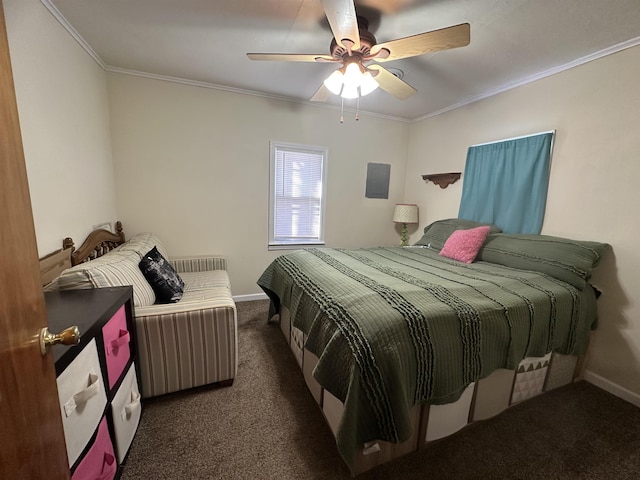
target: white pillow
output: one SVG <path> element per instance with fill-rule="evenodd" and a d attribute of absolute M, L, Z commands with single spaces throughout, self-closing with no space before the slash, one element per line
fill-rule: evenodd
<path fill-rule="evenodd" d="M 133 286 L 134 305 L 138 307 L 151 305 L 155 303 L 155 295 L 152 288 L 143 275 L 138 265 L 140 260 L 136 252 L 119 250 L 110 252 L 100 258 L 77 265 L 66 270 L 61 274 L 57 281 L 60 290 L 97 288 L 129 285 Z"/>
<path fill-rule="evenodd" d="M 169 256 L 164 245 L 160 239 L 156 234 L 148 232 L 143 232 L 135 235 L 129 240 L 119 247 L 119 250 L 124 251 L 134 251 L 139 254 L 140 259 L 148 253 L 155 246 L 160 254 L 166 259 L 168 260 Z"/>

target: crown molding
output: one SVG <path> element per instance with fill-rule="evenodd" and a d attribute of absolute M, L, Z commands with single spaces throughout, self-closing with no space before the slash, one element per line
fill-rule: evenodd
<path fill-rule="evenodd" d="M 338 106 L 329 104 L 313 102 L 284 96 L 243 89 L 178 77 L 167 76 L 106 65 L 102 68 L 109 72 L 140 77 L 192 86 L 217 90 L 233 93 L 282 101 L 338 111 L 342 109 Z M 358 114 L 406 123 L 411 123 L 410 119 L 361 110 L 360 109 Z M 352 108 L 345 108 L 344 112 L 355 112 L 356 110 Z"/>
<path fill-rule="evenodd" d="M 212 89 L 234 93 L 284 101 L 320 108 L 324 108 L 339 111 L 340 107 L 334 105 L 318 103 L 279 95 L 265 93 L 187 79 L 155 74 L 116 67 L 107 65 L 93 49 L 65 18 L 64 16 L 50 0 L 39 0 L 63 27 L 94 60 L 103 70 L 110 72 L 142 77 L 169 82 Z M 411 119 L 361 110 L 359 115 L 363 115 L 406 123 L 411 122 Z M 356 110 L 349 108 L 345 108 L 345 111 L 351 112 Z"/>
<path fill-rule="evenodd" d="M 79 44 L 96 62 L 101 68 L 105 69 L 106 65 L 101 58 L 75 29 L 69 23 L 60 11 L 48 0 L 40 0 L 41 2 L 55 18 Z"/>
<path fill-rule="evenodd" d="M 259 92 L 181 78 L 161 75 L 109 66 L 105 64 L 101 58 L 76 30 L 71 25 L 57 8 L 48 0 L 39 0 L 79 44 L 96 62 L 105 71 L 154 79 L 164 81 L 224 91 L 234 93 L 284 101 L 310 106 L 335 110 L 341 110 L 338 106 L 314 102 L 278 95 Z M 414 123 L 431 118 L 499 94 L 573 68 L 632 47 L 640 45 L 640 36 L 639 36 L 564 64 L 504 85 L 445 107 L 441 109 L 413 119 L 365 111 L 361 110 L 360 114 L 378 118 L 408 123 Z M 356 111 L 352 109 L 344 109 L 348 111 Z"/>
<path fill-rule="evenodd" d="M 602 50 L 598 51 L 557 67 L 543 71 L 520 80 L 516 82 L 510 83 L 476 96 L 470 97 L 466 99 L 438 110 L 411 120 L 411 123 L 422 121 L 462 107 L 507 91 L 565 71 L 582 65 L 609 55 L 614 54 L 629 48 L 640 45 L 640 37 L 636 37 L 626 41 Z"/>

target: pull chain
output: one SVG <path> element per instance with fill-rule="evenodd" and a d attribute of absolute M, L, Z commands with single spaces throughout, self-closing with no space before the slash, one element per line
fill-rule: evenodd
<path fill-rule="evenodd" d="M 341 107 L 340 124 L 344 123 L 344 97 L 341 97 Z M 359 121 L 359 107 L 360 97 L 358 94 L 356 108 L 355 121 Z"/>

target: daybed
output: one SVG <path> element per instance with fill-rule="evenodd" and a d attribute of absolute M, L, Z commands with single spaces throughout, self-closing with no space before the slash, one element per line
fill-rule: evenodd
<path fill-rule="evenodd" d="M 454 232 L 479 227 L 476 223 L 451 218 L 426 226 L 423 238 L 414 246 L 359 249 L 310 248 L 285 254 L 274 260 L 257 282 L 271 299 L 270 318 L 277 318 L 309 388 L 321 408 L 336 439 L 339 452 L 353 474 L 358 474 L 389 460 L 424 447 L 427 443 L 451 434 L 474 421 L 486 419 L 525 399 L 573 381 L 581 373 L 582 359 L 597 319 L 596 290 L 587 282 L 607 245 L 539 235 L 506 235 L 494 226 L 472 264 L 439 255 Z"/>
<path fill-rule="evenodd" d="M 81 246 L 71 254 L 72 267 L 66 269 L 46 287 L 60 289 L 93 288 L 126 285 L 133 285 L 135 323 L 138 349 L 139 373 L 143 397 L 150 397 L 212 383 L 231 385 L 237 373 L 237 322 L 236 309 L 231 293 L 225 258 L 218 256 L 206 256 L 171 258 L 157 235 L 150 233 L 139 233 L 126 242 L 121 223 L 117 222 L 117 234 L 101 229 L 93 231 Z M 153 289 L 139 268 L 140 260 L 155 247 L 167 259 L 184 282 L 183 298 L 174 303 L 158 304 Z M 62 251 L 73 249 L 73 240 L 65 238 Z"/>

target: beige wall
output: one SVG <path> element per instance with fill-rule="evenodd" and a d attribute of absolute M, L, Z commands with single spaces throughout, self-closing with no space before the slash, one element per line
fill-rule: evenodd
<path fill-rule="evenodd" d="M 640 47 L 635 47 L 439 116 L 411 124 L 405 200 L 416 202 L 421 206 L 421 228 L 435 219 L 457 215 L 463 181 L 458 182 L 444 190 L 430 183 L 426 185 L 419 174 L 455 171 L 463 171 L 467 147 L 474 144 L 554 129 L 556 133 L 546 214 L 542 233 L 609 243 L 614 248 L 597 269 L 593 281 L 604 293 L 600 300 L 600 326 L 594 334 L 589 364 L 590 380 L 601 383 L 612 382 L 617 385 L 602 385 L 636 402 L 640 399 L 640 268 L 637 241 L 640 236 L 640 196 L 637 183 L 640 179 L 640 134 L 640 89 L 636 86 L 640 73 Z M 411 240 L 417 240 L 421 232 L 416 232 Z"/>
<path fill-rule="evenodd" d="M 105 72 L 78 44 L 38 0 L 3 0 L 15 85 L 39 254 L 41 256 L 60 248 L 64 237 L 69 236 L 79 241 L 85 238 L 95 224 L 112 220 L 116 215 L 114 177 L 109 134 L 108 103 Z"/>
<path fill-rule="evenodd" d="M 118 212 L 128 234 L 144 231 L 157 231 L 172 255 L 218 253 L 227 256 L 234 296 L 261 293 L 256 281 L 268 263 L 283 251 L 268 251 L 269 140 L 327 147 L 329 152 L 326 209 L 326 242 L 328 246 L 367 246 L 398 243 L 398 235 L 391 221 L 394 203 L 403 197 L 409 123 L 365 115 L 356 124 L 351 113 L 345 114 L 345 124 L 339 124 L 339 111 L 330 109 L 120 74 L 113 73 L 108 76 Z M 365 199 L 366 168 L 368 162 L 392 164 L 389 199 Z"/>

